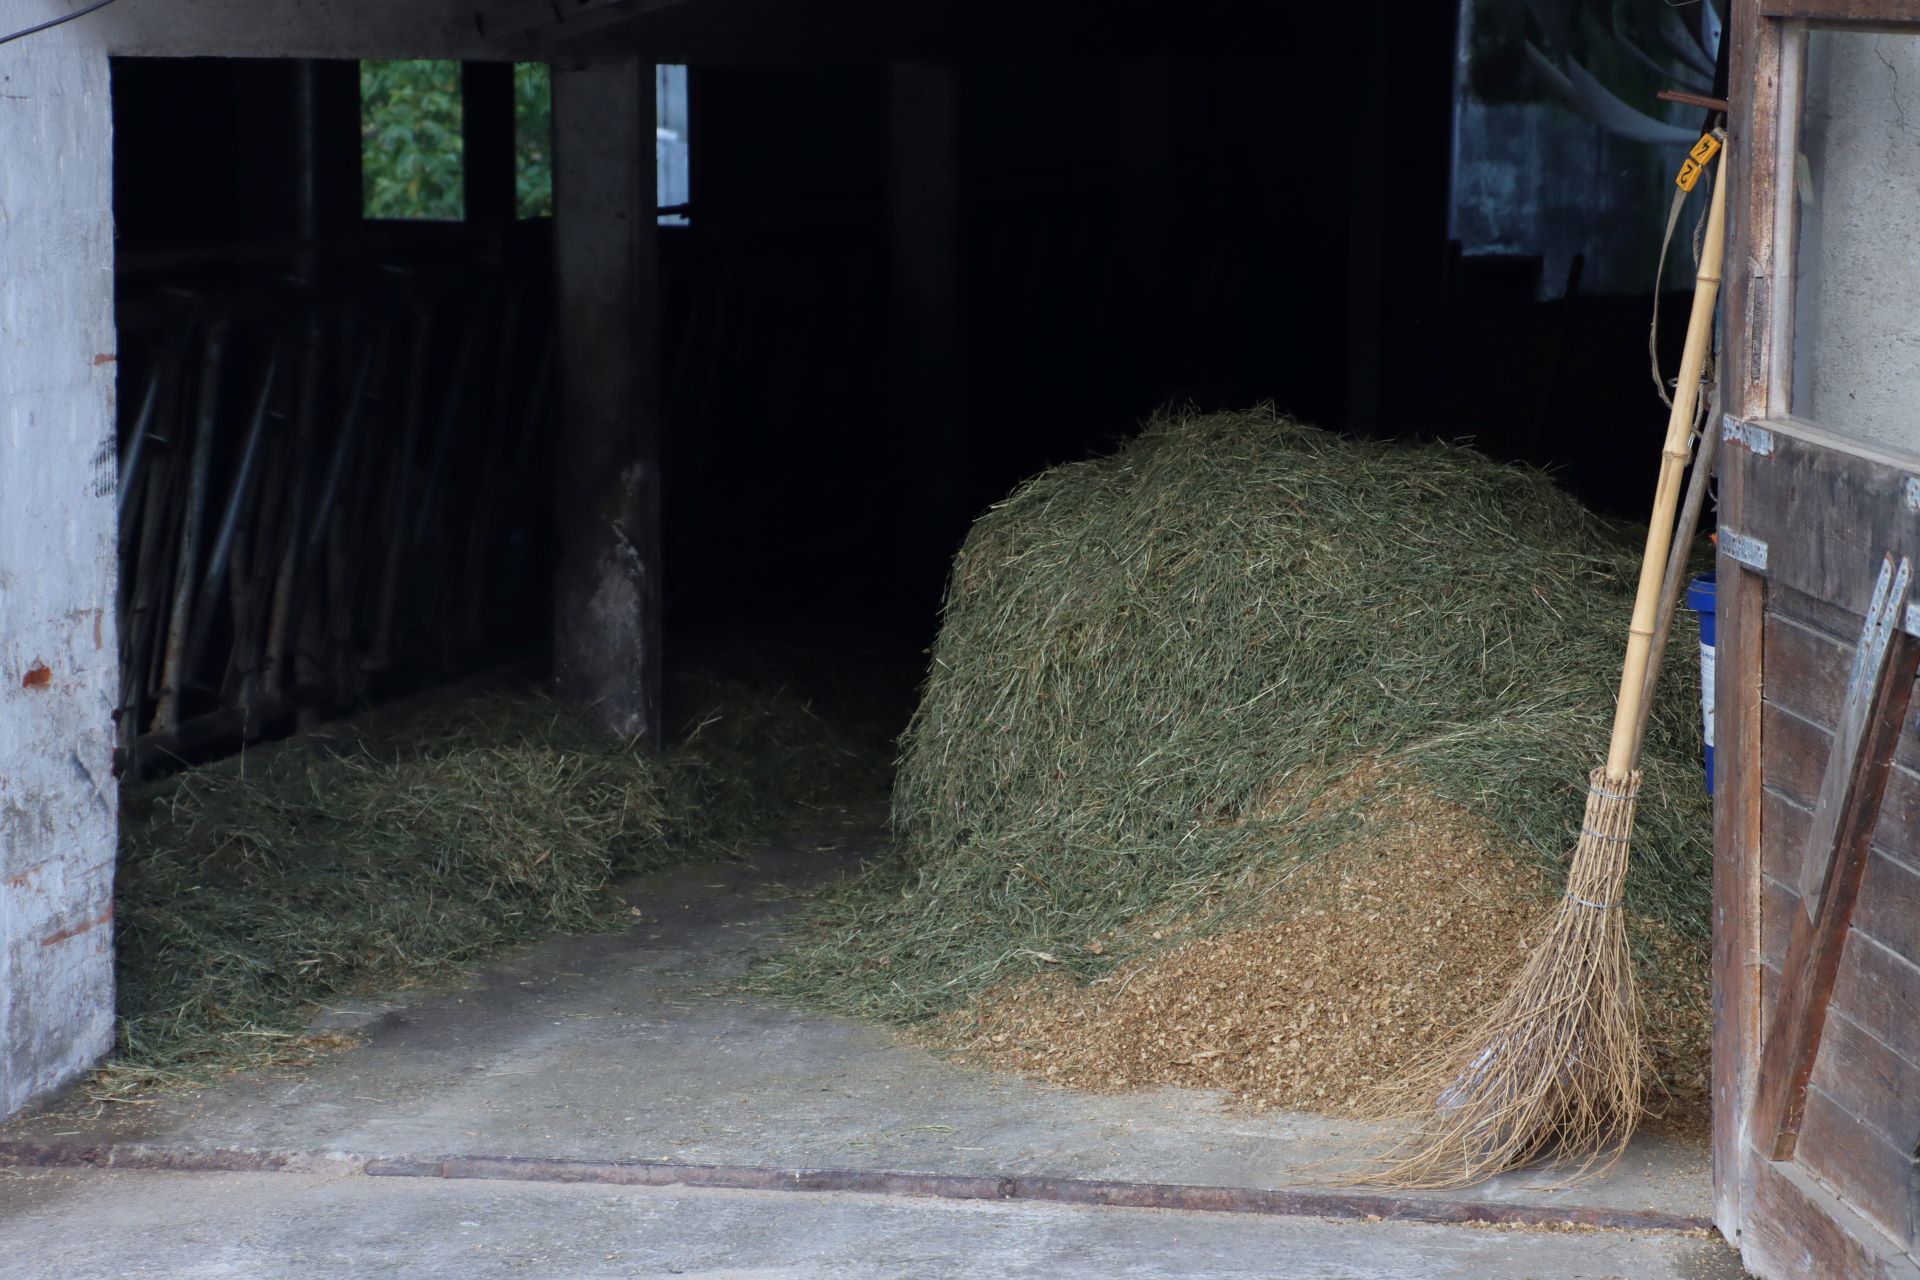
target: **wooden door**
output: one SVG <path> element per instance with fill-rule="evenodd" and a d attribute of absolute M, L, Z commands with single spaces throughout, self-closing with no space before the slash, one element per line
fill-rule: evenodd
<path fill-rule="evenodd" d="M 1920 630 L 1913 575 L 1920 562 L 1920 110 L 1905 112 L 1907 91 L 1920 108 L 1920 5 L 1841 0 L 1752 0 L 1734 10 L 1733 245 L 1729 253 L 1720 376 L 1727 406 L 1719 492 L 1715 994 L 1715 1167 L 1717 1220 L 1760 1277 L 1920 1277 L 1920 770 L 1920 729 L 1912 696 Z"/>

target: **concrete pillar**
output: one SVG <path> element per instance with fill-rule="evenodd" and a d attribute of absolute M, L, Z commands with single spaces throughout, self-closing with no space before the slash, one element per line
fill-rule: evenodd
<path fill-rule="evenodd" d="M 560 696 L 586 704 L 613 731 L 658 739 L 661 727 L 661 579 L 655 160 L 655 84 L 652 64 L 625 60 L 553 68 L 556 319 L 559 339 L 560 411 L 556 432 L 556 527 L 562 542 L 555 572 L 555 675 Z"/>
<path fill-rule="evenodd" d="M 111 122 L 107 58 L 75 24 L 0 49 L 0 355 L 0 749 L 0 1116 L 74 1077 L 110 1049 L 113 1034 L 111 922 L 117 815 L 111 753 L 117 685 L 113 282 L 110 198 Z M 45 16 L 41 8 L 7 4 L 0 12 L 29 19 Z"/>

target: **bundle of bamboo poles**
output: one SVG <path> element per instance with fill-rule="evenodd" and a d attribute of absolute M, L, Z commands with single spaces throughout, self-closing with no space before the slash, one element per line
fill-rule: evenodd
<path fill-rule="evenodd" d="M 271 296 L 193 297 L 189 309 L 163 305 L 143 325 L 137 310 L 123 329 L 119 516 L 121 693 L 119 723 L 121 770 L 147 773 L 181 757 L 240 744 L 287 720 L 351 708 L 384 673 L 447 674 L 498 647 L 529 612 L 500 577 L 518 542 L 535 542 L 547 519 L 540 443 L 548 410 L 551 350 L 526 301 L 543 293 L 538 280 L 422 270 L 378 273 L 359 283 Z"/>

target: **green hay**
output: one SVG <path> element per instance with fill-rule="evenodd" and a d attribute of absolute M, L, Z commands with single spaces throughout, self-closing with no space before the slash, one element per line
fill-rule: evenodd
<path fill-rule="evenodd" d="M 1486 818 L 1557 874 L 1574 843 L 1589 770 L 1604 752 L 1638 562 L 1639 536 L 1597 518 L 1538 472 L 1497 464 L 1463 447 L 1350 441 L 1262 411 L 1160 419 L 1113 455 L 1043 472 L 979 519 L 956 562 L 924 696 L 905 736 L 893 802 L 902 861 L 870 870 L 827 896 L 811 935 L 755 979 L 761 989 L 865 1016 L 924 1017 L 1006 980 L 1048 968 L 1092 976 L 1119 962 L 1152 925 L 1214 921 L 1247 903 L 1236 885 L 1332 846 L 1366 800 L 1366 785 L 1328 788 L 1358 762 L 1382 760 Z M 1706 930 L 1711 813 L 1701 780 L 1697 669 L 1681 636 L 1649 731 L 1629 904 L 1693 936 Z"/>
<path fill-rule="evenodd" d="M 274 1059 L 301 1033 L 314 1003 L 341 994 L 451 977 L 506 945 L 552 933 L 600 929 L 630 919 L 610 887 L 615 881 L 691 858 L 726 856 L 805 806 L 879 787 L 885 757 L 825 724 L 794 698 L 705 682 L 691 692 L 701 708 L 668 750 L 658 753 L 599 732 L 581 713 L 532 694 L 493 693 L 371 715 L 132 790 L 126 795 L 117 900 L 120 1050 L 96 1091 L 112 1094 Z"/>

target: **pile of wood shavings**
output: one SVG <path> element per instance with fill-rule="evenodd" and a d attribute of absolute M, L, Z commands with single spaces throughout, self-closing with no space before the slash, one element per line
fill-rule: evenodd
<path fill-rule="evenodd" d="M 1157 950 L 1085 988 L 1063 978 L 994 992 L 943 1024 L 937 1036 L 987 1065 L 1100 1091 L 1169 1084 L 1225 1090 L 1242 1105 L 1352 1114 L 1367 1090 L 1495 1000 L 1520 967 L 1546 900 L 1544 881 L 1474 816 L 1415 787 L 1394 785 L 1375 793 L 1355 838 L 1330 857 L 1277 883 L 1258 922 Z M 1703 958 L 1665 937 L 1654 947 L 1660 961 L 1702 971 L 1698 982 L 1662 982 L 1643 994 L 1656 1069 L 1672 1097 L 1655 1102 L 1685 1132 L 1702 1124 L 1707 1076 Z M 1090 948 L 1113 947 L 1116 940 L 1091 940 Z"/>

